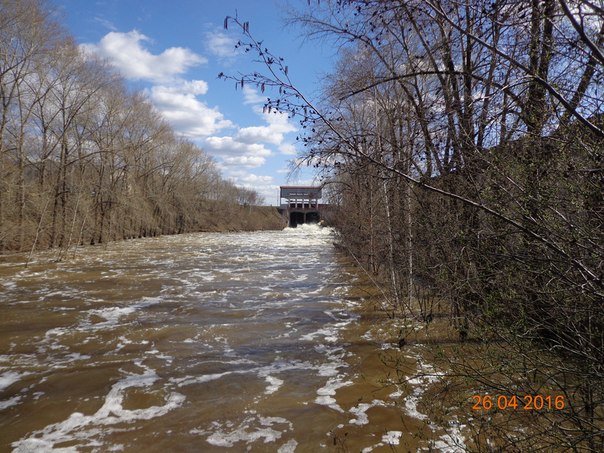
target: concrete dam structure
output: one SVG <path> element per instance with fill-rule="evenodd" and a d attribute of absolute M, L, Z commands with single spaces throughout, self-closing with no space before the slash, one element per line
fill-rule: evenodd
<path fill-rule="evenodd" d="M 281 198 L 280 211 L 286 218 L 289 227 L 295 227 L 300 224 L 309 223 L 318 223 L 322 220 L 321 213 L 322 206 L 319 202 L 322 196 L 322 187 L 318 186 L 280 186 L 280 200 Z"/>

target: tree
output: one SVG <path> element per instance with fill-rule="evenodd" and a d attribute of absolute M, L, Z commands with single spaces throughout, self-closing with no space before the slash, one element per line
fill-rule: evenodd
<path fill-rule="evenodd" d="M 0 252 L 49 247 L 57 248 L 57 258 L 62 259 L 73 245 L 99 243 L 117 239 L 194 231 L 215 226 L 209 219 L 208 212 L 218 197 L 235 208 L 242 193 L 249 202 L 259 201 L 251 191 L 241 191 L 222 179 L 214 161 L 197 146 L 178 137 L 141 93 L 130 93 L 121 78 L 104 62 L 82 51 L 52 18 L 51 11 L 42 0 L 0 0 Z"/>
<path fill-rule="evenodd" d="M 495 358 L 507 364 L 504 377 L 510 393 L 518 390 L 535 391 L 539 385 L 565 393 L 574 400 L 571 414 L 559 414 L 560 429 L 555 436 L 517 439 L 517 445 L 527 448 L 558 445 L 599 451 L 604 443 L 602 420 L 604 394 L 602 370 L 604 318 L 601 307 L 604 300 L 602 188 L 602 98 L 603 69 L 601 48 L 604 10 L 592 1 L 498 1 L 487 4 L 477 1 L 347 1 L 314 4 L 293 19 L 308 27 L 310 35 L 335 39 L 347 64 L 336 69 L 323 102 L 312 102 L 292 84 L 287 63 L 252 36 L 249 23 L 228 17 L 224 25 L 238 24 L 245 38 L 239 45 L 256 54 L 266 70 L 221 77 L 272 91 L 264 110 L 288 112 L 307 132 L 302 159 L 318 167 L 339 192 L 338 199 L 352 223 L 338 224 L 343 243 L 353 254 L 367 258 L 367 268 L 376 271 L 372 263 L 380 262 L 391 268 L 377 274 L 389 283 L 391 294 L 398 300 L 397 290 L 411 298 L 413 285 L 435 292 L 448 301 L 452 318 L 463 340 L 469 335 L 506 345 Z M 451 365 L 496 390 L 503 382 L 487 379 L 489 369 L 471 369 L 462 358 Z M 394 221 L 396 212 L 408 214 L 406 221 Z M 539 378 L 525 378 L 531 368 Z M 410 279 L 399 278 L 406 268 Z M 527 357 L 521 364 L 512 358 Z"/>

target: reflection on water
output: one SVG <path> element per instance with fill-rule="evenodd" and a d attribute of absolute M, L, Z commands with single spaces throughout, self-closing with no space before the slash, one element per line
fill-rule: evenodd
<path fill-rule="evenodd" d="M 51 253 L 41 254 L 27 269 L 6 258 L 0 265 L 0 445 L 1 451 L 223 451 L 227 446 L 240 450 L 291 452 L 331 448 L 330 430 L 368 423 L 367 410 L 393 404 L 380 399 L 369 402 L 337 402 L 336 391 L 352 385 L 356 376 L 350 365 L 351 350 L 341 334 L 356 319 L 346 294 L 353 277 L 335 259 L 330 230 L 307 226 L 278 232 L 222 234 L 196 234 L 129 241 L 80 250 L 77 256 L 59 264 L 50 261 Z M 383 438 L 369 439 L 369 445 L 397 445 L 402 432 L 383 430 Z"/>

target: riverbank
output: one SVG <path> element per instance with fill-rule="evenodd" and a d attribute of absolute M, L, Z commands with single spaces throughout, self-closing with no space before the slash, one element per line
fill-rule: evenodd
<path fill-rule="evenodd" d="M 445 305 L 434 301 L 428 319 L 397 316 L 386 303 L 383 294 L 360 273 L 359 278 L 348 290 L 347 299 L 355 301 L 351 308 L 356 320 L 339 333 L 348 355 L 346 360 L 354 375 L 349 384 L 334 391 L 334 402 L 346 412 L 354 415 L 348 423 L 333 427 L 330 433 L 332 444 L 339 451 L 433 451 L 450 452 L 481 451 L 569 451 L 564 443 L 569 441 L 551 428 L 561 426 L 571 430 L 577 413 L 585 409 L 579 405 L 581 388 L 570 376 L 562 376 L 539 369 L 538 365 L 548 361 L 555 370 L 563 366 L 552 352 L 535 344 L 519 346 L 514 338 L 504 331 L 475 326 L 466 337 L 454 326 Z M 518 354 L 518 350 L 531 351 L 523 356 Z M 587 448 L 581 451 L 599 451 Z M 419 306 L 412 309 L 420 313 Z"/>
<path fill-rule="evenodd" d="M 276 208 L 271 206 L 241 206 L 239 205 L 230 207 L 223 212 L 207 216 L 204 223 L 200 227 L 199 232 L 226 232 L 249 231 L 261 231 L 280 230 L 287 226 L 286 222 Z"/>
<path fill-rule="evenodd" d="M 194 233 L 213 232 L 219 233 L 281 230 L 288 225 L 276 208 L 271 206 L 209 205 L 198 217 L 198 222 L 184 229 L 174 228 L 165 229 L 153 228 L 128 229 L 122 231 L 108 227 L 106 233 L 100 238 L 91 238 L 81 234 L 79 238 L 72 234 L 67 242 L 63 246 L 51 247 L 44 230 L 21 250 L 9 248 L 0 251 L 0 257 L 28 252 L 55 249 L 60 256 L 75 247 L 90 245 L 95 245 L 124 240 Z"/>
<path fill-rule="evenodd" d="M 425 324 L 415 320 L 394 316 L 384 300 L 383 294 L 357 270 L 358 279 L 347 289 L 347 300 L 356 320 L 340 331 L 340 343 L 346 350 L 346 362 L 353 379 L 333 391 L 334 405 L 351 416 L 347 422 L 329 428 L 330 446 L 334 451 L 422 451 L 463 452 L 467 449 L 465 437 L 467 430 L 463 413 L 464 407 L 436 408 L 433 400 L 442 389 L 442 384 L 450 371 L 446 364 L 436 360 L 437 355 L 431 343 L 456 343 L 455 331 L 443 325 L 435 329 L 425 329 Z M 399 343 L 402 332 L 406 340 L 404 344 Z"/>

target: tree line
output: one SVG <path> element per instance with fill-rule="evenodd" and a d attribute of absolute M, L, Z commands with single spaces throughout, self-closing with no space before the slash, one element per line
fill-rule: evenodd
<path fill-rule="evenodd" d="M 311 99 L 294 84 L 285 58 L 274 54 L 250 32 L 250 24 L 229 16 L 224 26 L 239 26 L 244 37 L 240 45 L 264 63 L 264 71 L 222 77 L 271 91 L 264 110 L 288 112 L 303 128 L 301 161 L 316 167 L 340 214 L 333 217 L 340 243 L 383 284 L 394 311 L 429 324 L 436 316 L 446 316 L 462 340 L 499 346 L 479 347 L 482 357 L 449 357 L 453 374 L 466 376 L 482 390 L 514 395 L 551 391 L 564 395 L 569 403 L 565 411 L 536 413 L 531 429 L 511 434 L 513 411 L 482 420 L 471 445 L 478 451 L 551 449 L 600 452 L 604 447 L 604 11 L 603 2 L 587 0 L 324 0 L 292 14 L 292 23 L 304 25 L 310 38 L 324 39 L 337 45 L 339 60 L 326 78 L 320 98 Z"/>
<path fill-rule="evenodd" d="M 238 187 L 222 178 L 214 160 L 193 143 L 177 135 L 142 94 L 128 90 L 123 79 L 104 61 L 82 52 L 73 40 L 53 18 L 51 10 L 44 2 L 36 0 L 0 0 L 0 252 L 52 247 L 67 248 L 72 245 L 102 243 L 110 240 L 189 232 L 215 227 L 212 218 L 236 218 L 240 214 L 237 206 L 255 204 L 261 201 L 256 192 Z"/>

